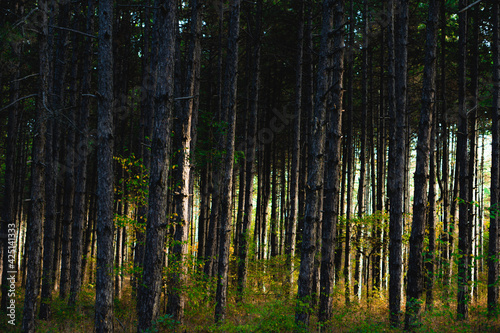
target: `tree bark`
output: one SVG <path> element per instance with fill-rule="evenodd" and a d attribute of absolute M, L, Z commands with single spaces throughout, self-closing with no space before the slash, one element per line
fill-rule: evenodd
<path fill-rule="evenodd" d="M 30 213 L 30 219 L 28 223 L 27 238 L 27 278 L 25 292 L 22 327 L 22 331 L 28 333 L 35 332 L 35 322 L 37 298 L 39 293 L 40 284 L 42 224 L 44 207 L 44 177 L 45 167 L 44 163 L 45 149 L 46 124 L 48 101 L 48 78 L 50 74 L 48 39 L 47 2 L 44 0 L 38 1 L 38 7 L 40 12 L 39 19 L 38 35 L 39 59 L 39 90 L 36 105 L 35 122 L 33 146 L 31 182 Z"/>
<path fill-rule="evenodd" d="M 309 155 L 309 162 L 306 201 L 306 206 L 301 255 L 301 261 L 298 284 L 297 306 L 295 316 L 296 323 L 308 327 L 311 311 L 309 305 L 311 301 L 314 269 L 314 259 L 317 248 L 317 240 L 320 217 L 320 207 L 324 173 L 325 132 L 325 123 L 327 103 L 330 98 L 328 89 L 330 81 L 331 55 L 331 34 L 333 29 L 334 1 L 330 0 L 323 0 L 323 10 L 320 49 L 320 57 L 318 66 L 317 87 L 313 116 L 311 124 L 311 137 Z"/>
<path fill-rule="evenodd" d="M 149 207 L 146 232 L 145 251 L 148 255 L 144 257 L 143 266 L 144 270 L 143 279 L 139 289 L 138 332 L 143 332 L 149 329 L 159 313 L 159 304 L 162 268 L 164 263 L 163 252 L 166 229 L 166 212 L 167 200 L 170 145 L 171 120 L 172 114 L 174 85 L 173 87 L 175 35 L 177 24 L 176 13 L 177 1 L 173 0 L 165 1 L 158 0 L 154 7 L 162 6 L 163 10 L 158 11 L 155 20 L 155 24 L 159 38 L 157 70 L 158 76 L 156 89 L 154 127 L 152 140 L 149 188 Z"/>
<path fill-rule="evenodd" d="M 404 204 L 403 200 L 404 192 L 404 177 L 406 142 L 406 124 L 407 60 L 408 12 L 408 0 L 398 0 L 397 14 L 393 0 L 389 0 L 389 16 L 390 20 L 388 44 L 389 56 L 389 67 L 388 71 L 389 79 L 389 107 L 390 129 L 388 181 L 388 193 L 390 204 L 389 239 L 389 306 L 391 326 L 398 326 L 400 321 L 401 307 L 402 273 L 403 266 L 402 249 L 403 219 Z"/>
<path fill-rule="evenodd" d="M 86 203 L 87 167 L 88 155 L 89 117 L 90 97 L 86 95 L 90 94 L 91 80 L 92 40 L 88 37 L 84 39 L 85 43 L 82 62 L 82 96 L 78 122 L 80 131 L 78 134 L 77 142 L 75 150 L 76 156 L 75 162 L 76 166 L 75 170 L 76 174 L 75 185 L 74 211 L 73 215 L 74 221 L 72 229 L 71 258 L 71 281 L 70 294 L 68 304 L 71 306 L 75 306 L 81 289 L 82 281 L 82 272 L 85 268 L 82 264 L 82 258 L 84 250 L 83 243 L 83 230 L 86 219 Z M 93 30 L 93 16 L 94 4 L 92 0 L 88 2 L 86 29 L 87 34 L 91 34 Z"/>
<path fill-rule="evenodd" d="M 490 222 L 489 233 L 488 270 L 488 316 L 498 316 L 499 310 L 498 300 L 499 296 L 499 287 L 497 282 L 499 278 L 498 253 L 499 253 L 499 198 L 500 194 L 499 189 L 500 185 L 499 178 L 500 160 L 499 155 L 500 151 L 499 142 L 499 135 L 500 131 L 499 124 L 500 96 L 500 36 L 499 31 L 500 27 L 499 18 L 499 3 L 495 1 L 493 4 L 493 44 L 492 50 L 493 54 L 493 92 L 492 107 L 491 111 L 492 115 L 492 158 L 491 177 Z"/>
<path fill-rule="evenodd" d="M 467 49 L 466 45 L 467 41 L 467 11 L 461 11 L 459 14 L 459 39 L 458 62 L 458 90 L 459 98 L 457 144 L 457 165 L 460 169 L 459 181 L 460 185 L 459 206 L 459 233 L 458 256 L 458 282 L 457 305 L 457 317 L 461 320 L 468 320 L 469 288 L 468 282 L 470 277 L 470 260 L 469 256 L 470 250 L 469 241 L 469 211 L 470 207 L 469 196 L 469 186 L 468 145 L 468 123 L 466 103 L 466 55 Z M 467 5 L 467 0 L 460 0 L 459 8 L 464 9 Z"/>
<path fill-rule="evenodd" d="M 224 164 L 222 173 L 221 196 L 220 235 L 219 236 L 220 244 L 217 283 L 215 318 L 215 322 L 223 322 L 226 315 L 227 297 L 230 242 L 231 236 L 231 208 L 233 181 L 233 175 L 236 120 L 236 112 L 238 56 L 238 42 L 240 22 L 240 0 L 233 0 L 230 4 L 230 19 L 229 26 L 226 65 L 224 81 L 224 91 L 222 103 L 222 109 L 224 112 L 224 118 L 227 123 L 227 129 L 225 149 Z M 261 8 L 262 2 L 259 0 L 257 3 L 258 8 Z"/>
<path fill-rule="evenodd" d="M 113 115 L 112 111 L 113 89 L 113 62 L 112 41 L 113 1 L 109 0 L 99 1 L 98 68 L 99 72 L 98 85 L 98 120 L 97 125 L 98 135 L 97 168 L 98 172 L 97 199 L 97 212 L 96 231 L 99 236 L 97 242 L 95 324 L 95 332 L 112 332 L 114 324 L 113 311 L 113 196 L 114 189 L 113 162 Z"/>
<path fill-rule="evenodd" d="M 428 18 L 427 23 L 424 73 L 422 93 L 422 105 L 420 117 L 417 148 L 416 170 L 414 176 L 414 192 L 413 217 L 410 241 L 410 250 L 408 264 L 408 274 L 405 327 L 408 331 L 421 324 L 421 299 L 424 288 L 424 258 L 423 254 L 425 227 L 427 217 L 428 201 L 429 156 L 434 153 L 430 145 L 432 132 L 431 131 L 435 106 L 436 57 L 438 5 L 435 0 L 431 0 L 429 4 Z"/>
<path fill-rule="evenodd" d="M 339 213 L 340 175 L 341 142 L 342 134 L 342 113 L 344 57 L 344 6 L 345 0 L 335 2 L 333 10 L 333 53 L 332 66 L 333 68 L 331 82 L 333 86 L 331 98 L 328 99 L 328 106 L 329 111 L 326 117 L 327 134 L 326 139 L 326 163 L 328 167 L 325 171 L 325 181 L 323 211 L 321 257 L 320 296 L 320 301 L 319 318 L 320 322 L 327 322 L 332 318 L 333 306 L 334 268 L 338 217 Z"/>

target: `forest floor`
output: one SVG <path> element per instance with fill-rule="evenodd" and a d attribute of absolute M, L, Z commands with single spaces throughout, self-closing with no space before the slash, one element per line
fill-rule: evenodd
<path fill-rule="evenodd" d="M 227 318 L 223 325 L 217 326 L 213 323 L 214 306 L 212 296 L 207 296 L 207 290 L 213 290 L 213 281 L 205 281 L 198 279 L 187 288 L 187 301 L 184 325 L 178 325 L 166 315 L 159 317 L 152 332 L 294 332 L 299 331 L 294 321 L 295 300 L 293 292 L 286 298 L 281 283 L 270 282 L 281 278 L 264 271 L 256 275 L 255 270 L 249 277 L 248 292 L 243 303 L 236 305 L 235 291 L 230 287 Z M 402 329 L 390 328 L 388 317 L 388 305 L 387 296 L 352 301 L 350 306 L 345 306 L 344 287 L 341 283 L 335 291 L 333 318 L 327 327 L 320 327 L 317 321 L 317 316 L 312 315 L 308 332 L 403 332 Z M 436 287 L 434 311 L 423 312 L 421 324 L 414 332 L 500 332 L 500 319 L 487 319 L 486 312 L 486 287 L 480 284 L 478 295 L 483 295 L 470 303 L 469 310 L 469 319 L 465 321 L 456 321 L 456 302 L 450 300 L 449 305 L 445 304 L 441 287 Z M 92 285 L 85 285 L 76 308 L 67 307 L 67 302 L 55 296 L 52 302 L 52 318 L 48 321 L 37 320 L 37 332 L 52 332 L 85 333 L 94 331 L 94 313 L 95 291 Z M 131 296 L 131 288 L 127 282 L 122 299 L 115 299 L 114 307 L 115 319 L 115 332 L 136 332 L 137 319 L 135 311 L 136 305 Z M 16 298 L 16 326 L 8 325 L 8 316 L 0 313 L 0 332 L 20 332 L 22 316 L 23 298 L 21 288 Z M 162 296 L 162 308 L 166 304 Z M 456 295 L 452 289 L 450 295 Z"/>

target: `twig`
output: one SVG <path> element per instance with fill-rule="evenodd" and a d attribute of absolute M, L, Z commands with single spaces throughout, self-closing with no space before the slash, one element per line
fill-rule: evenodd
<path fill-rule="evenodd" d="M 88 37 L 93 38 L 97 38 L 96 36 L 80 31 L 74 29 L 63 27 L 51 25 L 48 26 L 57 29 L 64 30 L 76 33 L 81 34 Z"/>
<path fill-rule="evenodd" d="M 38 74 L 40 73 L 34 73 L 36 74 L 31 74 L 26 76 L 22 78 L 12 80 L 11 83 L 24 80 L 31 77 L 36 76 L 40 75 Z"/>
<path fill-rule="evenodd" d="M 173 99 L 175 100 L 186 100 L 194 98 L 196 96 L 187 96 L 185 97 L 179 97 Z"/>
<path fill-rule="evenodd" d="M 0 112 L 6 109 L 20 101 L 28 98 L 35 97 L 38 95 L 36 94 L 30 94 L 32 95 L 25 96 L 18 99 L 14 101 L 8 105 L 4 107 L 1 110 L 0 108 Z"/>
<path fill-rule="evenodd" d="M 458 13 L 461 13 L 469 9 L 477 4 L 483 0 L 478 0 L 473 3 L 460 10 Z"/>

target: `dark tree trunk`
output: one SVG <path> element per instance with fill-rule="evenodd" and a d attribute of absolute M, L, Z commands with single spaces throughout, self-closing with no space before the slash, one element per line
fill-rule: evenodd
<path fill-rule="evenodd" d="M 322 233 L 321 259 L 320 298 L 319 321 L 326 322 L 331 319 L 333 310 L 334 269 L 337 229 L 337 225 L 339 213 L 341 139 L 342 135 L 342 112 L 344 57 L 344 0 L 335 2 L 333 10 L 333 27 L 334 31 L 333 42 L 333 54 L 332 65 L 333 69 L 331 81 L 333 85 L 331 98 L 328 99 L 328 106 L 329 111 L 326 117 L 327 134 L 326 139 L 326 163 L 328 167 L 325 171 L 325 180 L 323 210 Z"/>
<path fill-rule="evenodd" d="M 466 46 L 467 40 L 467 11 L 461 11 L 459 14 L 459 39 L 458 62 L 458 90 L 459 98 L 457 144 L 457 165 L 460 169 L 459 181 L 460 185 L 459 206 L 459 221 L 458 268 L 457 318 L 461 320 L 468 320 L 469 288 L 468 282 L 470 277 L 470 259 L 469 255 L 470 251 L 469 241 L 469 212 L 470 208 L 469 197 L 469 187 L 470 185 L 468 159 L 468 123 L 466 101 L 466 54 L 467 50 Z M 467 0 L 460 0 L 459 8 L 464 9 L 467 5 Z"/>
<path fill-rule="evenodd" d="M 250 234 L 250 227 L 252 215 L 253 189 L 257 140 L 257 126 L 259 98 L 260 72 L 260 52 L 261 20 L 262 0 L 257 1 L 256 23 L 253 34 L 253 40 L 251 72 L 252 73 L 249 96 L 249 110 L 247 130 L 246 168 L 244 214 L 239 244 L 238 257 L 239 255 L 237 280 L 238 300 L 241 301 L 246 286 L 248 273 L 248 262 Z"/>
<path fill-rule="evenodd" d="M 423 253 L 425 228 L 428 206 L 428 192 L 429 164 L 430 156 L 435 151 L 430 145 L 431 141 L 433 117 L 435 106 L 436 56 L 438 7 L 435 0 L 431 0 L 429 4 L 426 38 L 424 73 L 422 95 L 422 105 L 419 126 L 416 163 L 416 170 L 414 176 L 414 192 L 413 217 L 410 241 L 410 250 L 408 263 L 407 284 L 407 298 L 405 324 L 405 329 L 412 329 L 420 324 L 421 316 L 421 299 L 424 288 L 424 258 Z"/>
<path fill-rule="evenodd" d="M 345 303 L 347 307 L 350 305 L 351 297 L 351 215 L 353 211 L 352 206 L 352 196 L 354 185 L 355 174 L 354 165 L 354 151 L 353 147 L 354 143 L 353 138 L 353 52 L 349 52 L 347 59 L 347 93 L 346 104 L 347 129 L 345 134 L 347 134 L 347 143 L 344 150 L 348 154 L 344 154 L 344 159 L 346 162 L 347 179 L 346 204 L 346 220 L 344 264 Z M 353 49 L 354 31 L 354 21 L 353 17 L 354 13 L 354 9 L 353 0 L 350 1 L 349 18 L 349 47 Z"/>
<path fill-rule="evenodd" d="M 19 99 L 19 85 L 21 58 L 20 59 L 21 43 L 12 43 L 13 53 L 16 57 L 15 62 L 16 65 L 14 77 L 14 81 L 10 87 L 10 98 L 12 102 L 9 108 L 7 128 L 5 167 L 5 190 L 3 198 L 1 232 L 4 238 L 2 242 L 1 257 L 2 262 L 1 277 L 2 293 L 0 311 L 7 313 L 7 308 L 10 304 L 8 294 L 9 294 L 11 278 L 15 275 L 18 270 L 15 264 L 18 255 L 16 255 L 16 230 L 20 227 L 20 223 L 16 223 L 16 198 L 15 194 L 17 191 L 15 182 L 18 175 L 23 176 L 15 167 L 16 157 L 16 149 L 18 133 L 18 115 L 21 109 L 16 101 Z"/>
<path fill-rule="evenodd" d="M 98 67 L 99 71 L 98 86 L 98 122 L 97 127 L 98 135 L 97 168 L 98 172 L 97 199 L 97 214 L 96 231 L 99 236 L 97 240 L 96 284 L 95 327 L 96 332 L 113 332 L 113 224 L 113 194 L 114 190 L 113 163 L 113 115 L 112 111 L 113 89 L 113 59 L 112 44 L 113 1 L 108 0 L 99 1 Z"/>
<path fill-rule="evenodd" d="M 320 217 L 320 207 L 324 176 L 325 126 L 327 102 L 331 100 L 328 89 L 330 83 L 331 47 L 331 36 L 333 27 L 334 1 L 330 0 L 323 0 L 323 6 L 322 29 L 321 33 L 320 56 L 318 68 L 317 87 L 313 119 L 311 123 L 311 137 L 309 155 L 309 162 L 306 201 L 306 206 L 301 255 L 301 261 L 298 284 L 297 306 L 295 315 L 295 319 L 298 324 L 308 327 L 311 311 L 309 305 L 313 291 L 312 286 L 314 270 L 314 259 L 317 248 L 317 241 Z"/>
<path fill-rule="evenodd" d="M 287 240 L 285 243 L 285 251 L 287 263 L 288 275 L 287 277 L 289 286 L 293 284 L 293 275 L 294 267 L 293 263 L 295 255 L 296 235 L 296 231 L 298 222 L 299 204 L 299 176 L 300 152 L 301 142 L 300 143 L 301 134 L 302 90 L 303 71 L 304 29 L 304 1 L 300 1 L 298 29 L 297 36 L 297 47 L 295 93 L 295 110 L 293 128 L 293 141 L 290 180 L 290 208 L 288 221 Z"/>
<path fill-rule="evenodd" d="M 225 151 L 223 170 L 221 174 L 221 206 L 219 238 L 220 242 L 216 297 L 215 318 L 215 322 L 223 322 L 226 315 L 228 281 L 229 259 L 231 228 L 231 205 L 232 199 L 234 154 L 235 142 L 236 118 L 237 82 L 238 56 L 238 42 L 240 22 L 240 0 L 233 0 L 230 4 L 230 20 L 228 30 L 228 39 L 226 65 L 224 81 L 224 90 L 222 102 L 222 109 L 224 113 L 224 119 L 227 124 Z M 262 4 L 261 0 L 257 2 L 258 10 L 257 18 L 260 18 L 259 14 Z"/>
<path fill-rule="evenodd" d="M 430 141 L 429 178 L 429 188 L 428 201 L 429 203 L 427 217 L 427 222 L 429 237 L 429 243 L 428 250 L 425 257 L 426 301 L 426 310 L 432 311 L 434 306 L 434 293 L 433 293 L 435 277 L 436 243 L 436 135 L 437 119 L 436 114 L 433 114 L 432 127 Z M 436 112 L 436 106 L 435 103 L 433 111 Z"/>
<path fill-rule="evenodd" d="M 397 14 L 393 0 L 389 0 L 389 19 L 390 17 L 388 46 L 389 52 L 389 107 L 390 129 L 388 183 L 388 195 L 390 202 L 389 251 L 389 307 L 391 326 L 398 326 L 400 321 L 401 307 L 402 273 L 403 266 L 402 249 L 403 217 L 404 205 L 403 199 L 404 193 L 404 176 L 406 144 L 406 115 L 407 59 L 408 13 L 408 0 L 398 0 Z"/>
<path fill-rule="evenodd" d="M 38 36 L 39 52 L 39 90 L 36 105 L 35 121 L 32 159 L 30 211 L 30 218 L 28 222 L 27 239 L 27 279 L 25 292 L 22 327 L 22 331 L 28 333 L 35 332 L 35 322 L 37 298 L 39 293 L 40 284 L 42 224 L 44 207 L 44 177 L 45 167 L 44 163 L 45 151 L 46 122 L 47 114 L 46 110 L 48 103 L 48 78 L 50 74 L 48 40 L 47 3 L 45 0 L 38 1 L 39 15 L 39 32 Z"/>
<path fill-rule="evenodd" d="M 81 289 L 82 281 L 82 272 L 85 268 L 82 264 L 82 257 L 84 254 L 83 239 L 83 230 L 86 219 L 86 196 L 87 174 L 88 147 L 89 115 L 90 102 L 88 94 L 90 93 L 91 81 L 92 41 L 90 38 L 86 38 L 83 54 L 82 65 L 82 85 L 81 89 L 82 93 L 81 105 L 79 109 L 79 120 L 78 118 L 79 129 L 77 143 L 75 149 L 76 156 L 75 161 L 76 166 L 75 170 L 76 174 L 75 185 L 74 211 L 73 215 L 74 221 L 72 229 L 71 260 L 71 280 L 70 295 L 68 303 L 71 306 L 75 306 Z M 90 35 L 93 30 L 93 1 L 88 1 L 86 31 Z"/>
<path fill-rule="evenodd" d="M 499 250 L 499 198 L 500 194 L 499 189 L 499 171 L 500 167 L 499 150 L 499 134 L 500 130 L 499 125 L 500 95 L 500 38 L 499 31 L 500 27 L 499 18 L 499 2 L 493 2 L 493 81 L 494 85 L 492 105 L 492 157 L 491 180 L 491 194 L 489 240 L 488 263 L 488 316 L 497 316 L 499 311 L 498 299 L 499 297 L 499 287 L 497 283 L 499 276 L 498 256 Z"/>
<path fill-rule="evenodd" d="M 175 38 L 177 22 L 176 17 L 177 1 L 159 1 L 154 5 L 157 7 L 162 6 L 165 10 L 158 11 L 155 20 L 158 34 L 162 39 L 158 46 L 158 61 L 156 65 L 158 74 L 155 101 L 155 113 L 151 152 L 151 161 L 149 185 L 149 209 L 147 221 L 145 248 L 145 253 L 143 265 L 144 271 L 142 282 L 139 287 L 138 332 L 143 332 L 149 329 L 159 313 L 160 286 L 162 282 L 161 275 L 164 262 L 163 253 L 166 229 L 166 214 L 169 165 L 171 120 L 173 105 L 173 90 L 174 58 Z"/>
<path fill-rule="evenodd" d="M 185 85 L 182 89 L 184 96 L 178 96 L 179 100 L 175 104 L 176 115 L 175 138 L 175 152 L 177 159 L 177 166 L 175 174 L 175 187 L 173 195 L 175 216 L 174 221 L 176 227 L 174 237 L 174 245 L 172 250 L 170 264 L 179 269 L 170 276 L 169 283 L 167 313 L 171 315 L 173 319 L 179 322 L 183 321 L 185 298 L 183 288 L 186 282 L 187 264 L 184 262 L 188 253 L 188 241 L 190 213 L 189 199 L 191 195 L 190 191 L 191 167 L 191 146 L 192 116 L 198 111 L 193 109 L 194 102 L 198 97 L 198 91 L 196 91 L 200 62 L 200 43 L 199 36 L 201 28 L 201 4 L 196 0 L 192 0 L 191 5 L 191 34 L 189 45 Z"/>

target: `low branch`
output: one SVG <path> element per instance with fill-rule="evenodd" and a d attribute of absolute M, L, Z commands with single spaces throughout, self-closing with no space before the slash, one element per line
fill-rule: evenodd
<path fill-rule="evenodd" d="M 473 3 L 460 10 L 458 13 L 461 13 L 468 10 L 469 9 L 482 1 L 483 0 L 478 0 Z"/>
<path fill-rule="evenodd" d="M 51 25 L 48 26 L 56 29 L 64 30 L 76 33 L 92 38 L 97 38 L 96 36 L 80 31 L 74 29 L 63 27 Z"/>
<path fill-rule="evenodd" d="M 28 98 L 35 97 L 38 95 L 36 94 L 30 94 L 32 95 L 28 95 L 20 98 L 12 102 L 6 106 L 1 109 L 0 108 L 0 112 L 6 109 L 20 101 L 21 101 Z"/>

